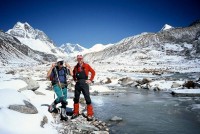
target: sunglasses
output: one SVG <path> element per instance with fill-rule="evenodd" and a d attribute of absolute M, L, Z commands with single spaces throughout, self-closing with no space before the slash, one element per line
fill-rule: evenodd
<path fill-rule="evenodd" d="M 63 61 L 59 61 L 58 63 L 59 65 L 63 65 L 64 62 Z"/>

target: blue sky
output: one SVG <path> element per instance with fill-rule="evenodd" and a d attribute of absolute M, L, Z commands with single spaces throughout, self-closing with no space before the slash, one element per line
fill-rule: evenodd
<path fill-rule="evenodd" d="M 0 9 L 0 29 L 6 31 L 14 26 L 17 21 L 24 22 L 28 22 L 33 27 L 43 31 L 59 46 L 64 43 L 70 42 L 71 43 L 77 43 L 87 48 L 89 48 L 97 43 L 107 44 L 110 43 L 115 43 L 126 37 L 132 36 L 144 32 L 158 32 L 162 27 L 166 23 L 175 27 L 182 27 L 187 26 L 195 20 L 200 19 L 200 15 L 199 0 L 1 0 Z"/>

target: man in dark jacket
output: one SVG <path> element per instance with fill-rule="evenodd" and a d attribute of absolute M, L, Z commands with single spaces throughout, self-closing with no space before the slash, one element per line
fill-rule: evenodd
<path fill-rule="evenodd" d="M 86 101 L 87 107 L 87 119 L 88 121 L 92 121 L 93 119 L 93 115 L 94 115 L 93 111 L 93 107 L 92 107 L 90 95 L 89 90 L 89 84 L 92 83 L 93 80 L 95 75 L 95 71 L 91 68 L 89 64 L 83 62 L 83 57 L 82 55 L 78 55 L 77 58 L 78 63 L 77 64 L 74 68 L 73 73 L 73 78 L 76 83 L 75 88 L 74 106 L 74 110 L 73 112 L 72 119 L 78 117 L 79 113 L 79 100 L 81 92 L 82 92 Z M 89 72 L 91 73 L 91 77 L 89 79 L 88 76 Z"/>

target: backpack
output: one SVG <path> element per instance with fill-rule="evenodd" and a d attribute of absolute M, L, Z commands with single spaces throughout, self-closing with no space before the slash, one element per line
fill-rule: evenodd
<path fill-rule="evenodd" d="M 57 77 L 57 73 L 58 75 L 59 78 L 59 71 L 58 66 L 57 66 L 52 69 L 54 70 L 52 70 L 54 75 L 50 77 L 50 81 L 53 83 L 56 83 L 56 81 L 55 81 Z M 69 69 L 65 68 L 67 67 L 62 67 L 62 68 L 64 71 L 64 76 L 67 82 L 67 76 L 65 75 L 69 75 Z M 56 68 L 56 69 L 55 70 L 55 68 Z M 57 72 L 56 71 L 57 69 Z"/>

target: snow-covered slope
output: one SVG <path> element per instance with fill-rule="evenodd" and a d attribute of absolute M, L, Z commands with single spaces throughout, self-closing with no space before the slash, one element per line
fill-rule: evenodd
<path fill-rule="evenodd" d="M 53 54 L 57 56 L 65 56 L 65 53 L 63 51 L 56 47 L 55 43 L 50 39 L 49 38 L 44 32 L 37 29 L 35 29 L 28 24 L 27 22 L 25 23 L 17 22 L 12 29 L 8 30 L 7 33 L 15 37 L 19 40 L 24 44 L 28 46 L 34 50 L 41 51 L 39 52 L 44 52 L 49 54 Z"/>
<path fill-rule="evenodd" d="M 28 65 L 35 64 L 41 62 L 47 61 L 51 61 L 55 60 L 56 57 L 54 55 L 48 54 L 41 52 L 40 52 L 33 50 L 27 46 L 23 44 L 16 38 L 10 35 L 3 32 L 0 32 L 0 65 L 8 66 L 9 65 L 14 65 L 18 66 L 19 65 Z"/>
<path fill-rule="evenodd" d="M 101 44 L 95 44 L 95 45 L 84 52 L 86 55 L 86 53 L 97 52 L 102 50 L 113 45 L 114 44 L 109 44 L 105 45 Z"/>

